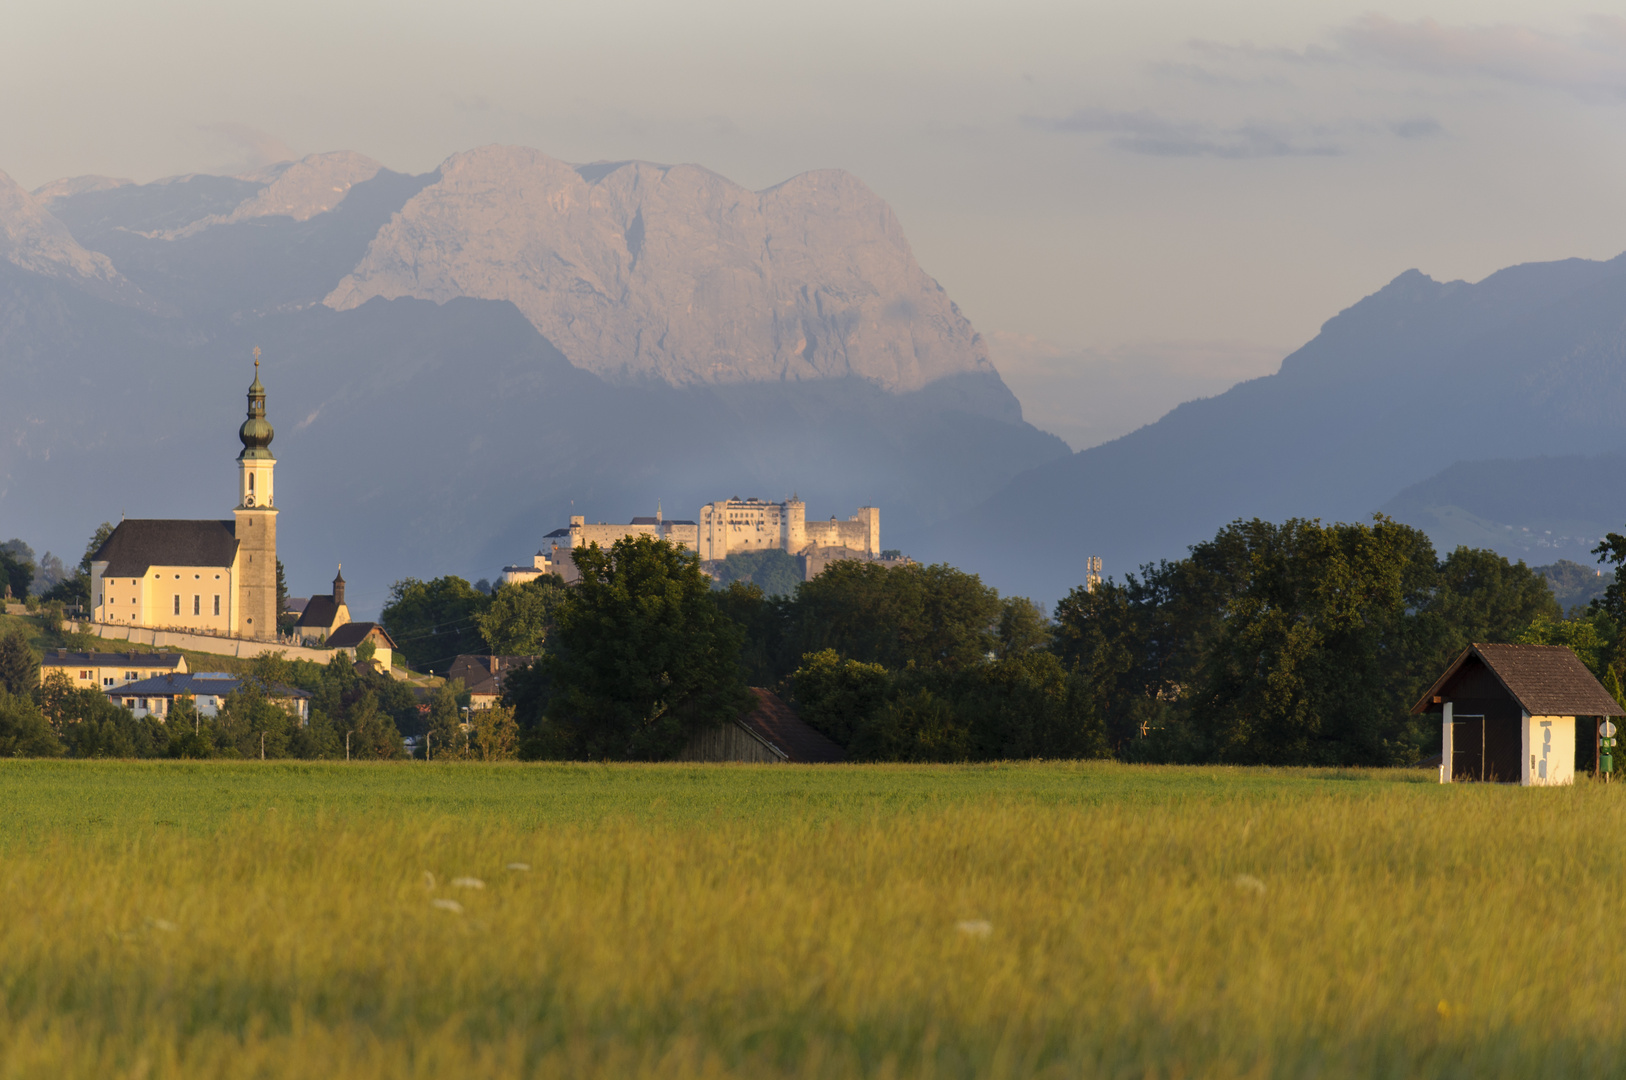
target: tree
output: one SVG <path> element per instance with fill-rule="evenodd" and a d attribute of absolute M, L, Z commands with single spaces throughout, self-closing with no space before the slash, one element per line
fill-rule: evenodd
<path fill-rule="evenodd" d="M 540 663 L 550 684 L 543 718 L 532 718 L 527 726 L 549 728 L 544 742 L 571 757 L 591 759 L 620 758 L 655 760 L 671 757 L 698 731 L 732 720 L 743 712 L 750 697 L 739 674 L 740 630 L 720 612 L 696 557 L 666 541 L 640 536 L 618 540 L 607 552 L 594 544 L 572 553 L 582 578 L 557 607 L 554 645 Z"/>
<path fill-rule="evenodd" d="M 736 582 L 757 585 L 765 596 L 793 596 L 803 580 L 803 573 L 797 558 L 778 548 L 770 548 L 762 551 L 730 553 L 717 568 L 716 584 L 719 589 Z"/>
<path fill-rule="evenodd" d="M 463 680 L 448 680 L 435 689 L 431 697 L 428 725 L 428 755 L 430 760 L 453 760 L 462 756 L 468 742 L 461 728 L 460 699 L 464 692 Z"/>
<path fill-rule="evenodd" d="M 0 545 L 0 596 L 9 588 L 11 597 L 20 603 L 28 596 L 33 583 L 35 572 L 34 551 L 20 539 L 13 539 Z"/>
<path fill-rule="evenodd" d="M 285 707 L 269 699 L 265 689 L 257 680 L 250 678 L 242 681 L 237 690 L 224 698 L 215 718 L 216 745 L 223 750 L 234 750 L 238 756 L 246 758 L 279 758 L 287 756 L 289 740 L 297 721 Z"/>
<path fill-rule="evenodd" d="M 347 717 L 352 733 L 350 737 L 350 753 L 353 758 L 380 760 L 405 757 L 405 748 L 400 733 L 393 721 L 379 709 L 376 695 L 369 689 L 359 699 Z"/>
<path fill-rule="evenodd" d="M 0 689 L 0 757 L 56 757 L 66 753 L 66 748 L 53 732 L 48 721 L 32 699 Z"/>
<path fill-rule="evenodd" d="M 513 760 L 517 751 L 519 733 L 512 708 L 497 706 L 492 708 L 477 710 L 471 714 L 472 730 L 469 741 L 473 756 L 484 761 L 498 761 Z"/>
<path fill-rule="evenodd" d="M 1050 622 L 1039 605 L 1024 597 L 1007 597 L 1002 602 L 995 637 L 995 653 L 1001 659 L 1007 659 L 1045 648 L 1050 644 L 1052 633 Z"/>
<path fill-rule="evenodd" d="M 298 619 L 288 609 L 288 603 L 289 593 L 287 585 L 284 564 L 279 558 L 276 562 L 276 619 L 279 629 L 287 630 Z"/>
<path fill-rule="evenodd" d="M 30 694 L 39 684 L 39 663 L 27 638 L 21 630 L 14 627 L 0 636 L 0 688 L 14 695 Z"/>
<path fill-rule="evenodd" d="M 912 662 L 918 666 L 938 665 L 953 668 L 981 663 L 995 645 L 995 628 L 1001 612 L 999 595 L 973 575 L 942 564 L 925 567 L 913 564 L 890 568 L 877 563 L 852 560 L 837 562 L 798 589 L 789 619 L 799 655 L 832 647 L 843 656 L 899 670 Z"/>
<path fill-rule="evenodd" d="M 81 607 L 90 607 L 89 588 L 92 562 L 95 555 L 115 530 L 115 526 L 110 522 L 103 522 L 93 533 L 77 566 L 75 573 L 46 592 L 42 598 L 46 600 Z"/>
<path fill-rule="evenodd" d="M 476 617 L 485 612 L 491 601 L 462 578 L 447 576 L 426 582 L 409 578 L 394 582 L 390 600 L 382 610 L 381 621 L 415 671 L 447 671 L 458 654 L 483 654 L 485 643 Z"/>
<path fill-rule="evenodd" d="M 891 675 L 880 665 L 842 658 L 834 649 L 826 649 L 803 657 L 802 664 L 792 676 L 792 703 L 803 720 L 843 747 L 851 746 L 856 735 L 882 707 L 892 687 Z"/>
<path fill-rule="evenodd" d="M 491 654 L 503 656 L 535 656 L 541 653 L 553 623 L 553 614 L 567 592 L 562 579 L 552 574 L 516 585 L 499 585 L 491 597 L 489 606 L 474 617 L 480 633 Z"/>

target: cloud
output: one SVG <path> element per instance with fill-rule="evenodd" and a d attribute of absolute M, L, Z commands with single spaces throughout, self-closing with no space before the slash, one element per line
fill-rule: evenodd
<path fill-rule="evenodd" d="M 1403 139 L 1418 139 L 1431 138 L 1444 134 L 1444 128 L 1435 118 L 1425 116 L 1410 118 L 1392 123 L 1388 127 L 1392 134 Z"/>
<path fill-rule="evenodd" d="M 1245 159 L 1301 156 L 1334 156 L 1343 152 L 1341 147 L 1326 140 L 1323 132 L 1312 132 L 1308 138 L 1273 125 L 1251 123 L 1228 127 L 1199 122 L 1170 120 L 1148 111 L 1125 112 L 1086 108 L 1061 118 L 1028 118 L 1029 125 L 1052 132 L 1110 135 L 1109 145 L 1128 152 L 1152 156 Z"/>
<path fill-rule="evenodd" d="M 244 173 L 275 163 L 296 160 L 300 155 L 279 139 L 259 129 L 246 124 L 234 122 L 224 122 L 203 126 L 200 130 L 224 150 L 234 156 L 219 171 L 230 173 Z"/>
<path fill-rule="evenodd" d="M 1477 25 L 1446 25 L 1432 19 L 1405 21 L 1370 13 L 1334 31 L 1332 47 L 1315 43 L 1301 48 L 1265 47 L 1200 40 L 1189 42 L 1190 49 L 1214 61 L 1278 62 L 1303 66 L 1375 65 L 1408 72 L 1451 78 L 1481 78 L 1562 89 L 1589 99 L 1626 99 L 1626 17 L 1595 15 L 1584 19 L 1580 33 L 1562 35 L 1515 24 Z"/>

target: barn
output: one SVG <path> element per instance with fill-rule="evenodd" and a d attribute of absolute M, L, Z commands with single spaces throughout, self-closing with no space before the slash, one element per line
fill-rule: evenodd
<path fill-rule="evenodd" d="M 846 757 L 842 748 L 805 722 L 775 694 L 765 688 L 751 688 L 753 700 L 748 711 L 737 720 L 696 734 L 678 755 L 677 760 L 695 762 L 816 763 L 839 762 Z"/>
<path fill-rule="evenodd" d="M 1412 714 L 1440 713 L 1442 728 L 1441 782 L 1501 782 L 1537 787 L 1573 783 L 1577 737 L 1591 738 L 1597 719 L 1626 713 L 1571 650 L 1562 646 L 1503 644 L 1474 644 L 1465 649 L 1412 708 Z M 1578 729 L 1578 717 L 1588 721 Z"/>

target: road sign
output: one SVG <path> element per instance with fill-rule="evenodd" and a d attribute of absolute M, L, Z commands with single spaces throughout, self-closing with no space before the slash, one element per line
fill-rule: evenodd
<path fill-rule="evenodd" d="M 1617 727 L 1613 722 L 1606 720 L 1599 725 L 1599 734 L 1605 738 L 1613 738 L 1617 733 Z"/>

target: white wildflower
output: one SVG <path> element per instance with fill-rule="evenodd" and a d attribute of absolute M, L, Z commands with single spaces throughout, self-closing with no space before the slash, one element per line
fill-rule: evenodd
<path fill-rule="evenodd" d="M 980 919 L 958 921 L 955 928 L 965 936 L 976 938 L 986 938 L 990 936 L 993 928 L 989 921 Z"/>
<path fill-rule="evenodd" d="M 438 898 L 431 901 L 431 906 L 437 909 L 451 912 L 457 914 L 462 914 L 464 910 L 463 906 L 455 900 Z"/>
<path fill-rule="evenodd" d="M 161 931 L 172 933 L 178 931 L 178 925 L 170 921 L 163 919 L 154 918 L 148 920 L 149 924 L 154 928 Z"/>
<path fill-rule="evenodd" d="M 1258 878 L 1247 874 L 1239 874 L 1234 879 L 1234 883 L 1237 888 L 1245 892 L 1249 892 L 1259 896 L 1265 895 L 1266 887 L 1264 882 Z"/>
<path fill-rule="evenodd" d="M 430 891 L 434 890 L 436 886 L 436 880 L 434 875 L 430 872 L 425 871 L 423 876 L 424 878 L 424 888 Z"/>
<path fill-rule="evenodd" d="M 507 865 L 507 869 L 511 871 L 529 871 L 531 868 L 530 864 L 521 862 L 512 862 Z"/>
<path fill-rule="evenodd" d="M 465 876 L 452 879 L 451 886 L 455 888 L 476 889 L 483 889 L 485 885 L 484 881 L 474 877 Z"/>

